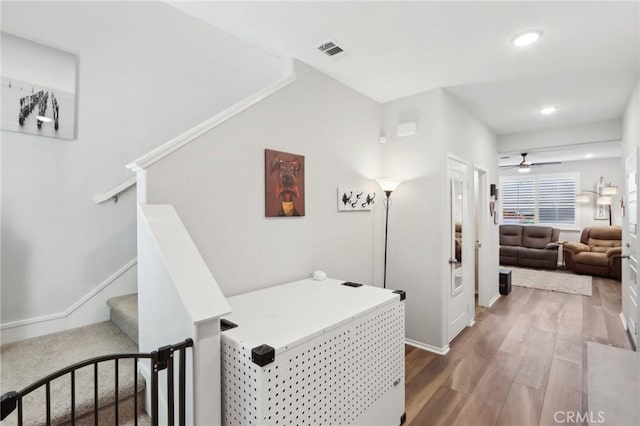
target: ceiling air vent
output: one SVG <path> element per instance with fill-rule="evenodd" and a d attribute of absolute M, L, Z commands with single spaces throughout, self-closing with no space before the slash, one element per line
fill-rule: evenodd
<path fill-rule="evenodd" d="M 332 57 L 341 53 L 345 50 L 333 42 L 326 42 L 318 47 L 318 50 L 327 55 L 328 56 Z"/>

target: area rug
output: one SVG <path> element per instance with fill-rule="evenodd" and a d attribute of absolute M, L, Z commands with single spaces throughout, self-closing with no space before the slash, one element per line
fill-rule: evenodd
<path fill-rule="evenodd" d="M 585 275 L 577 275 L 566 272 L 560 272 L 545 270 L 540 270 L 512 267 L 508 267 L 512 272 L 512 285 L 531 288 L 588 296 L 592 296 L 592 277 Z"/>
<path fill-rule="evenodd" d="M 640 425 L 640 404 L 638 404 L 638 395 L 640 395 L 640 353 L 591 342 L 587 342 L 587 360 L 588 382 L 587 388 L 589 413 L 593 413 L 595 418 L 590 420 L 588 424 L 621 425 Z"/>

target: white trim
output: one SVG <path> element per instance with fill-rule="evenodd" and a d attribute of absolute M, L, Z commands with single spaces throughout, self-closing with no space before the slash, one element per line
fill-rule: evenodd
<path fill-rule="evenodd" d="M 405 337 L 405 344 L 421 349 L 441 355 L 445 355 L 449 352 L 450 348 L 448 344 L 441 348 L 436 347 L 425 343 L 419 342 Z"/>
<path fill-rule="evenodd" d="M 619 315 L 620 318 L 624 329 L 626 331 L 628 331 L 628 328 L 626 320 L 623 312 L 620 312 Z"/>
<path fill-rule="evenodd" d="M 126 166 L 129 169 L 135 172 L 145 169 L 185 145 L 191 142 L 203 134 L 212 130 L 230 119 L 289 85 L 296 80 L 296 74 L 290 74 L 271 85 L 244 99 L 227 109 L 217 114 L 211 118 L 199 124 L 166 143 L 144 155 Z"/>
<path fill-rule="evenodd" d="M 489 309 L 501 296 L 500 294 L 496 294 L 489 302 L 487 306 Z"/>
<path fill-rule="evenodd" d="M 136 257 L 92 290 L 66 310 L 62 312 L 54 314 L 22 320 L 1 324 L 0 325 L 0 330 L 4 330 L 38 323 L 48 321 L 66 318 L 68 317 L 104 289 L 137 264 L 137 259 Z"/>
<path fill-rule="evenodd" d="M 475 318 L 472 318 L 468 326 L 469 327 L 473 327 L 476 323 Z"/>
<path fill-rule="evenodd" d="M 102 203 L 117 196 L 134 185 L 136 185 L 136 176 L 133 177 L 124 182 L 108 191 L 102 194 L 95 196 L 92 200 L 97 204 Z"/>

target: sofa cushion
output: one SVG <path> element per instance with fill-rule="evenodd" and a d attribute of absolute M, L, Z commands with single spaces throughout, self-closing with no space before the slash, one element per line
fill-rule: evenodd
<path fill-rule="evenodd" d="M 592 227 L 589 232 L 589 239 L 620 241 L 622 238 L 622 230 L 620 226 L 600 226 L 598 227 Z"/>
<path fill-rule="evenodd" d="M 523 247 L 519 247 L 519 260 L 526 259 L 553 260 L 557 262 L 558 254 L 557 250 L 545 250 L 529 248 Z"/>
<path fill-rule="evenodd" d="M 622 243 L 621 240 L 617 240 L 597 239 L 590 235 L 587 244 L 591 249 L 591 251 L 595 252 L 599 252 L 606 253 L 610 249 L 616 247 L 621 247 Z"/>
<path fill-rule="evenodd" d="M 522 246 L 524 247 L 538 249 L 544 249 L 547 244 L 551 241 L 553 228 L 548 227 L 536 226 L 524 226 L 523 229 Z"/>
<path fill-rule="evenodd" d="M 499 231 L 500 233 L 500 246 L 520 246 L 522 242 L 522 231 L 523 227 L 520 225 L 500 225 Z"/>
<path fill-rule="evenodd" d="M 582 252 L 577 254 L 573 258 L 575 263 L 585 264 L 589 265 L 609 267 L 609 259 L 606 253 L 590 252 Z"/>
<path fill-rule="evenodd" d="M 512 257 L 517 258 L 520 247 L 508 246 L 501 246 L 499 250 L 500 254 L 500 256 Z"/>

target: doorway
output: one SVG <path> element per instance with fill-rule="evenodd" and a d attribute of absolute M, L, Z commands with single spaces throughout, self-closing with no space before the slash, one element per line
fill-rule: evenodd
<path fill-rule="evenodd" d="M 487 296 L 486 281 L 487 271 L 486 248 L 489 201 L 488 198 L 488 179 L 487 171 L 479 167 L 475 167 L 473 173 L 473 204 L 474 212 L 473 216 L 474 224 L 474 293 L 476 312 L 479 306 L 487 306 L 489 301 Z"/>

